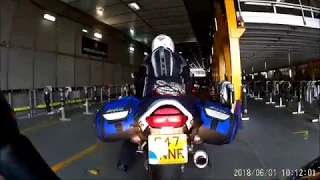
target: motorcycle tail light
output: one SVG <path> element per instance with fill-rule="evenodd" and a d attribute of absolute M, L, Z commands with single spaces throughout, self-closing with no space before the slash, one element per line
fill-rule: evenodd
<path fill-rule="evenodd" d="M 187 116 L 186 116 L 182 114 L 178 114 L 176 115 L 153 115 L 146 118 L 146 120 L 149 125 L 150 126 L 154 128 L 171 127 L 175 127 L 173 128 L 184 126 L 187 120 Z"/>

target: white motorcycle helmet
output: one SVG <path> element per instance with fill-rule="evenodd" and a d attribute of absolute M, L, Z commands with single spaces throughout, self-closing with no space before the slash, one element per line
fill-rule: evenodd
<path fill-rule="evenodd" d="M 153 51 L 158 48 L 160 47 L 164 47 L 170 49 L 173 53 L 175 49 L 173 40 L 168 36 L 163 34 L 161 34 L 154 38 L 154 40 L 152 42 L 152 51 Z"/>

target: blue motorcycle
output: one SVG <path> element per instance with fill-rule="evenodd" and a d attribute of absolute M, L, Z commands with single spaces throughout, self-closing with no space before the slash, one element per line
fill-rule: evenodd
<path fill-rule="evenodd" d="M 184 169 L 184 165 L 191 160 L 197 168 L 205 168 L 208 164 L 208 154 L 203 150 L 198 150 L 194 151 L 194 147 L 202 143 L 218 145 L 229 143 L 232 141 L 237 131 L 239 114 L 232 113 L 231 107 L 222 105 L 220 102 L 206 101 L 196 101 L 194 107 L 197 113 L 192 113 L 185 108 L 176 98 L 170 97 L 164 97 L 157 99 L 149 105 L 145 112 L 137 118 L 136 115 L 141 104 L 140 100 L 132 96 L 129 96 L 106 103 L 96 114 L 95 119 L 95 123 L 98 134 L 101 141 L 110 142 L 130 139 L 130 141 L 139 145 L 138 151 L 142 152 L 145 156 L 145 167 L 153 180 L 182 179 L 182 173 Z M 189 158 L 190 154 L 194 155 Z"/>

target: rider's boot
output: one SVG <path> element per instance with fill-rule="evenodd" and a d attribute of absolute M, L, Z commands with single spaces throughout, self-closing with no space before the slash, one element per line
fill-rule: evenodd
<path fill-rule="evenodd" d="M 125 140 L 122 145 L 121 149 L 120 150 L 118 159 L 117 168 L 123 171 L 127 172 L 130 165 L 131 166 L 133 164 L 135 157 L 138 146 L 138 145 L 133 143 L 129 140 Z"/>
<path fill-rule="evenodd" d="M 121 162 L 118 162 L 117 167 L 118 169 L 123 171 L 126 172 L 128 171 L 128 166 L 124 164 L 121 164 Z"/>

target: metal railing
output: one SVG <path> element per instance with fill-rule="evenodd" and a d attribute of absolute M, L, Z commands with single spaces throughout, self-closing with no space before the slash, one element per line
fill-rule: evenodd
<path fill-rule="evenodd" d="M 283 2 L 279 2 L 267 0 L 240 0 L 240 2 L 245 4 L 245 5 L 264 6 L 268 6 L 273 7 L 273 12 L 276 13 L 277 13 L 277 8 L 283 8 L 292 9 L 301 10 L 302 14 L 303 18 L 304 16 L 304 12 L 310 12 L 311 14 L 311 18 L 316 18 L 316 14 L 320 14 L 320 8 L 313 7 L 300 4 L 296 4 Z"/>
<path fill-rule="evenodd" d="M 54 88 L 50 86 L 46 86 L 46 88 L 36 89 L 14 90 L 8 90 L 3 92 L 14 112 L 19 113 L 18 116 L 25 117 L 32 117 L 35 115 L 42 115 L 48 111 L 48 106 L 50 107 L 51 111 L 55 108 L 60 107 L 64 104 L 70 106 L 76 105 L 75 107 L 87 101 L 98 102 L 102 102 L 109 101 L 113 99 L 116 99 L 120 96 L 127 96 L 129 91 L 129 84 L 119 85 L 109 85 L 102 86 L 92 86 L 76 87 Z M 61 90 L 63 93 L 64 101 L 61 101 Z M 48 96 L 46 101 L 45 96 L 46 93 Z"/>

